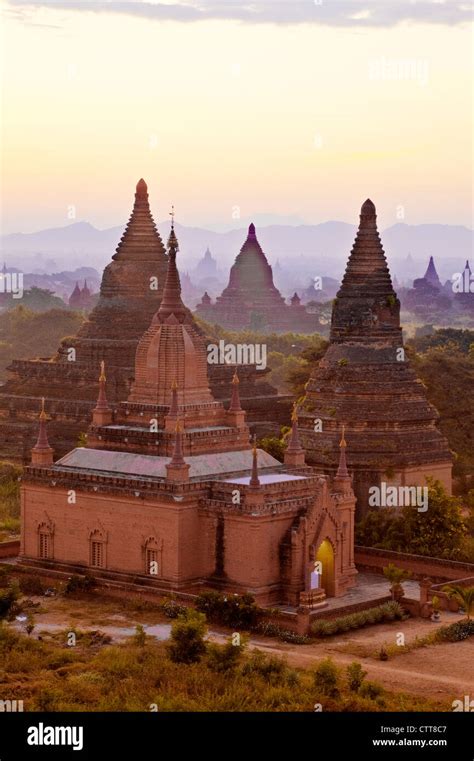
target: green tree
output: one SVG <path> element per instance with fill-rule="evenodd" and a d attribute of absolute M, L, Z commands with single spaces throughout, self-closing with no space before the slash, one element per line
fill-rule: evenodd
<path fill-rule="evenodd" d="M 464 554 L 466 528 L 462 515 L 462 504 L 460 498 L 448 496 L 439 481 L 428 479 L 428 511 L 420 512 L 414 507 L 406 506 L 400 511 L 393 511 L 389 508 L 378 508 L 370 512 L 356 527 L 356 542 L 364 546 L 456 560 L 463 559 Z"/>
<path fill-rule="evenodd" d="M 443 592 L 444 590 L 450 599 L 454 599 L 465 611 L 468 620 L 474 613 L 474 587 L 463 587 L 459 585 L 449 585 L 443 588 Z"/>
<path fill-rule="evenodd" d="M 335 697 L 339 694 L 338 683 L 338 670 L 331 658 L 327 658 L 319 663 L 314 672 L 314 683 L 317 690 L 323 694 L 331 697 Z"/>
<path fill-rule="evenodd" d="M 404 525 L 409 544 L 409 551 L 415 554 L 428 555 L 455 560 L 459 558 L 466 529 L 462 516 L 462 509 L 461 502 L 458 498 L 448 496 L 440 482 L 428 478 L 428 508 L 426 512 L 420 512 L 411 506 L 405 506 L 402 511 L 401 519 Z"/>
<path fill-rule="evenodd" d="M 204 638 L 207 632 L 206 618 L 204 614 L 190 608 L 186 614 L 177 618 L 172 625 L 171 637 L 171 641 L 168 647 L 168 653 L 170 658 L 173 662 L 190 664 L 199 661 L 206 650 L 206 645 Z"/>
<path fill-rule="evenodd" d="M 391 584 L 391 593 L 394 600 L 403 593 L 402 582 L 410 578 L 411 574 L 410 572 L 396 566 L 391 562 L 387 566 L 383 568 L 383 573 L 385 577 Z"/>
<path fill-rule="evenodd" d="M 363 671 L 361 664 L 357 662 L 353 662 L 348 665 L 346 670 L 348 687 L 351 692 L 358 692 L 368 671 Z"/>

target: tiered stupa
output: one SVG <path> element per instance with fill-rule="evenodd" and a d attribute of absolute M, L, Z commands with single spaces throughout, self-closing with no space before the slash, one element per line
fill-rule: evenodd
<path fill-rule="evenodd" d="M 272 269 L 258 241 L 254 225 L 250 224 L 247 237 L 231 269 L 228 285 L 217 299 L 215 304 L 210 303 L 207 292 L 195 312 L 204 319 L 232 330 L 250 329 L 280 332 L 291 331 L 312 332 L 317 328 L 314 316 L 307 313 L 299 300 L 287 305 L 284 298 L 273 283 Z"/>
<path fill-rule="evenodd" d="M 447 442 L 437 428 L 438 413 L 427 400 L 422 383 L 418 380 L 405 355 L 400 324 L 400 305 L 392 283 L 376 224 L 376 211 L 373 202 L 368 200 L 362 205 L 359 228 L 341 286 L 333 306 L 329 347 L 307 384 L 306 395 L 299 408 L 301 441 L 306 451 L 306 460 L 326 473 L 334 473 L 337 466 L 339 432 L 341 424 L 345 423 L 348 448 L 348 467 L 354 474 L 354 488 L 358 501 L 358 515 L 364 515 L 368 504 L 368 489 L 383 482 L 396 485 L 426 485 L 426 475 L 440 479 L 450 493 L 452 458 Z"/>
<path fill-rule="evenodd" d="M 167 255 L 150 210 L 146 182 L 142 179 L 137 183 L 133 210 L 123 235 L 110 264 L 104 270 L 98 303 L 75 336 L 64 338 L 55 357 L 30 360 L 15 360 L 8 369 L 12 376 L 0 390 L 0 458 L 27 461 L 34 440 L 37 410 L 40 399 L 44 396 L 52 419 L 50 426 L 57 454 L 64 453 L 73 447 L 81 432 L 85 432 L 95 400 L 97 367 L 103 359 L 107 365 L 109 402 L 113 405 L 128 396 L 133 381 L 135 357 L 138 340 L 148 327 L 160 303 L 167 268 Z M 271 370 L 257 371 L 253 364 L 240 369 L 242 397 L 253 421 L 261 423 L 261 429 L 278 430 L 288 412 L 288 404 L 264 378 Z M 228 399 L 233 367 L 217 365 L 211 369 L 211 384 L 218 399 Z"/>
<path fill-rule="evenodd" d="M 240 402 L 238 376 L 234 375 L 231 404 L 228 410 L 212 396 L 207 377 L 206 344 L 182 300 L 176 262 L 177 242 L 172 230 L 169 243 L 169 264 L 161 305 L 139 343 L 136 356 L 135 382 L 129 398 L 113 415 L 107 400 L 105 369 L 101 368 L 98 399 L 86 447 L 77 448 L 53 464 L 43 416 L 39 438 L 43 459 L 34 451 L 31 467 L 26 467 L 22 485 L 23 495 L 21 556 L 23 564 L 49 567 L 64 573 L 88 571 L 98 577 L 120 583 L 139 583 L 159 590 L 198 590 L 203 584 L 234 592 L 251 592 L 260 603 L 324 605 L 325 595 L 342 595 L 354 582 L 353 528 L 355 500 L 348 472 L 340 472 L 334 482 L 305 465 L 294 415 L 291 441 L 284 464 L 249 443 L 249 431 Z M 315 579 L 315 561 L 321 562 L 322 573 Z"/>

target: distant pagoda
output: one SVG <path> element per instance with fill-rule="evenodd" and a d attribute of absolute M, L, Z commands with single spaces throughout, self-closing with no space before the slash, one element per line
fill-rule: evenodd
<path fill-rule="evenodd" d="M 148 328 L 160 304 L 167 269 L 168 257 L 150 210 L 147 183 L 142 179 L 137 183 L 132 213 L 112 260 L 104 270 L 98 302 L 76 335 L 64 338 L 55 356 L 30 360 L 14 360 L 8 369 L 12 375 L 0 390 L 0 458 L 26 461 L 35 435 L 37 411 L 41 398 L 45 396 L 51 417 L 50 429 L 56 443 L 56 450 L 59 455 L 74 446 L 80 433 L 86 430 L 95 401 L 98 363 L 105 360 L 108 370 L 108 402 L 114 404 L 128 396 L 134 376 L 135 355 L 139 339 Z M 250 364 L 241 370 L 241 390 L 243 399 L 248 398 L 249 418 L 277 428 L 283 423 L 288 411 L 288 404 L 283 405 L 275 423 L 276 402 L 285 399 L 263 378 L 270 370 L 259 372 Z M 215 366 L 211 368 L 211 384 L 216 398 L 228 399 L 233 367 Z"/>
<path fill-rule="evenodd" d="M 250 224 L 247 237 L 231 269 L 228 285 L 217 299 L 215 304 L 210 303 L 207 293 L 203 296 L 202 302 L 197 306 L 196 311 L 203 319 L 232 330 L 251 329 L 281 332 L 290 331 L 313 332 L 316 327 L 315 317 L 307 313 L 297 297 L 291 305 L 287 305 L 284 298 L 274 284 L 272 269 L 258 241 L 254 224 Z"/>
<path fill-rule="evenodd" d="M 423 290 L 435 293 L 442 289 L 442 285 L 437 272 L 434 261 L 433 256 L 430 256 L 428 266 L 424 276 L 421 278 L 415 279 L 413 285 L 415 289 Z"/>
<path fill-rule="evenodd" d="M 333 306 L 329 347 L 307 384 L 306 395 L 299 408 L 300 438 L 309 462 L 329 474 L 337 472 L 340 426 L 345 423 L 348 448 L 348 469 L 354 472 L 354 489 L 357 497 L 359 518 L 367 509 L 369 488 L 382 482 L 399 485 L 426 485 L 425 476 L 432 476 L 440 480 L 450 492 L 452 459 L 447 442 L 436 426 L 438 413 L 426 398 L 423 386 L 416 376 L 405 356 L 400 321 L 400 304 L 394 289 L 376 225 L 376 211 L 373 203 L 369 199 L 362 205 L 359 227 L 342 283 Z"/>

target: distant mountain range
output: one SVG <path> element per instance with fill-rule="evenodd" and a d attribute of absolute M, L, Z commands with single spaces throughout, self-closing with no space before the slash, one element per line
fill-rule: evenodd
<path fill-rule="evenodd" d="M 48 229 L 28 234 L 19 233 L 0 236 L 1 256 L 9 266 L 32 272 L 50 272 L 90 265 L 100 271 L 110 259 L 123 233 L 124 227 L 120 226 L 99 230 L 87 222 L 77 222 L 64 227 Z M 305 278 L 321 275 L 341 278 L 356 232 L 354 225 L 336 221 L 329 221 L 315 225 L 273 225 L 257 228 L 257 236 L 272 265 L 278 260 L 283 269 L 290 268 L 295 275 Z M 464 265 L 465 260 L 473 258 L 473 231 L 466 227 L 440 224 L 408 225 L 400 222 L 380 232 L 391 269 L 400 280 L 422 276 L 430 255 L 434 256 L 441 280 L 448 279 Z M 193 268 L 208 246 L 222 272 L 227 272 L 246 237 L 247 228 L 241 227 L 227 232 L 218 232 L 196 227 L 187 227 L 176 224 L 176 230 L 180 245 L 180 269 L 185 271 Z M 165 242 L 169 232 L 169 220 L 157 225 Z"/>

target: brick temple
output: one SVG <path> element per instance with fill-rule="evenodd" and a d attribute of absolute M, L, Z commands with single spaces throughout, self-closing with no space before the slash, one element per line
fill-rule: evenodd
<path fill-rule="evenodd" d="M 151 213 L 146 182 L 142 178 L 137 185 L 132 213 L 112 260 L 104 270 L 98 303 L 80 329 L 77 335 L 63 339 L 55 356 L 30 360 L 16 360 L 9 366 L 10 377 L 0 390 L 0 458 L 27 462 L 35 438 L 37 409 L 41 398 L 45 397 L 52 420 L 50 426 L 58 454 L 65 453 L 75 446 L 80 434 L 86 432 L 95 402 L 98 362 L 105 360 L 108 370 L 108 397 L 112 406 L 128 397 L 133 381 L 136 349 L 140 338 L 149 325 L 160 303 L 167 266 L 167 254 Z M 269 369 L 257 370 L 254 364 L 240 367 L 241 398 L 253 427 L 259 433 L 278 431 L 289 417 L 289 396 L 280 395 L 266 380 Z M 234 368 L 215 364 L 211 369 L 210 382 L 215 397 L 229 403 L 230 382 Z"/>
<path fill-rule="evenodd" d="M 206 291 L 195 312 L 205 320 L 231 330 L 253 329 L 257 331 L 274 332 L 292 332 L 311 333 L 316 331 L 318 326 L 315 315 L 309 314 L 296 293 L 293 296 L 289 305 L 274 284 L 272 269 L 257 239 L 255 227 L 252 223 L 248 230 L 248 235 L 230 271 L 229 283 L 214 304 Z"/>
<path fill-rule="evenodd" d="M 386 483 L 391 485 L 424 486 L 426 475 L 439 479 L 451 494 L 452 457 L 447 441 L 437 428 L 438 413 L 426 398 L 424 388 L 405 356 L 400 319 L 400 304 L 394 289 L 377 228 L 375 205 L 368 199 L 361 208 L 360 223 L 341 286 L 333 305 L 329 347 L 307 384 L 306 395 L 299 408 L 301 439 L 308 461 L 323 472 L 330 474 L 335 472 L 337 467 L 339 429 L 345 423 L 349 454 L 348 465 L 353 473 L 358 515 L 363 515 L 367 511 L 369 487 Z"/>
<path fill-rule="evenodd" d="M 133 383 L 128 398 L 113 410 L 109 404 L 104 362 L 100 372 L 98 394 L 86 447 L 77 448 L 53 462 L 54 439 L 48 435 L 45 409 L 40 414 L 39 435 L 23 479 L 21 562 L 64 571 L 89 571 L 99 577 L 145 584 L 164 590 L 185 590 L 209 586 L 236 593 L 251 592 L 261 604 L 324 605 L 325 596 L 340 596 L 354 584 L 356 572 L 353 553 L 355 499 L 345 459 L 345 440 L 342 432 L 338 469 L 333 479 L 306 465 L 295 412 L 284 464 L 250 443 L 246 415 L 241 406 L 238 373 L 234 373 L 228 410 L 214 395 L 209 381 L 206 343 L 192 315 L 183 303 L 176 259 L 178 244 L 172 227 L 168 247 L 167 274 L 161 303 L 138 343 Z"/>

